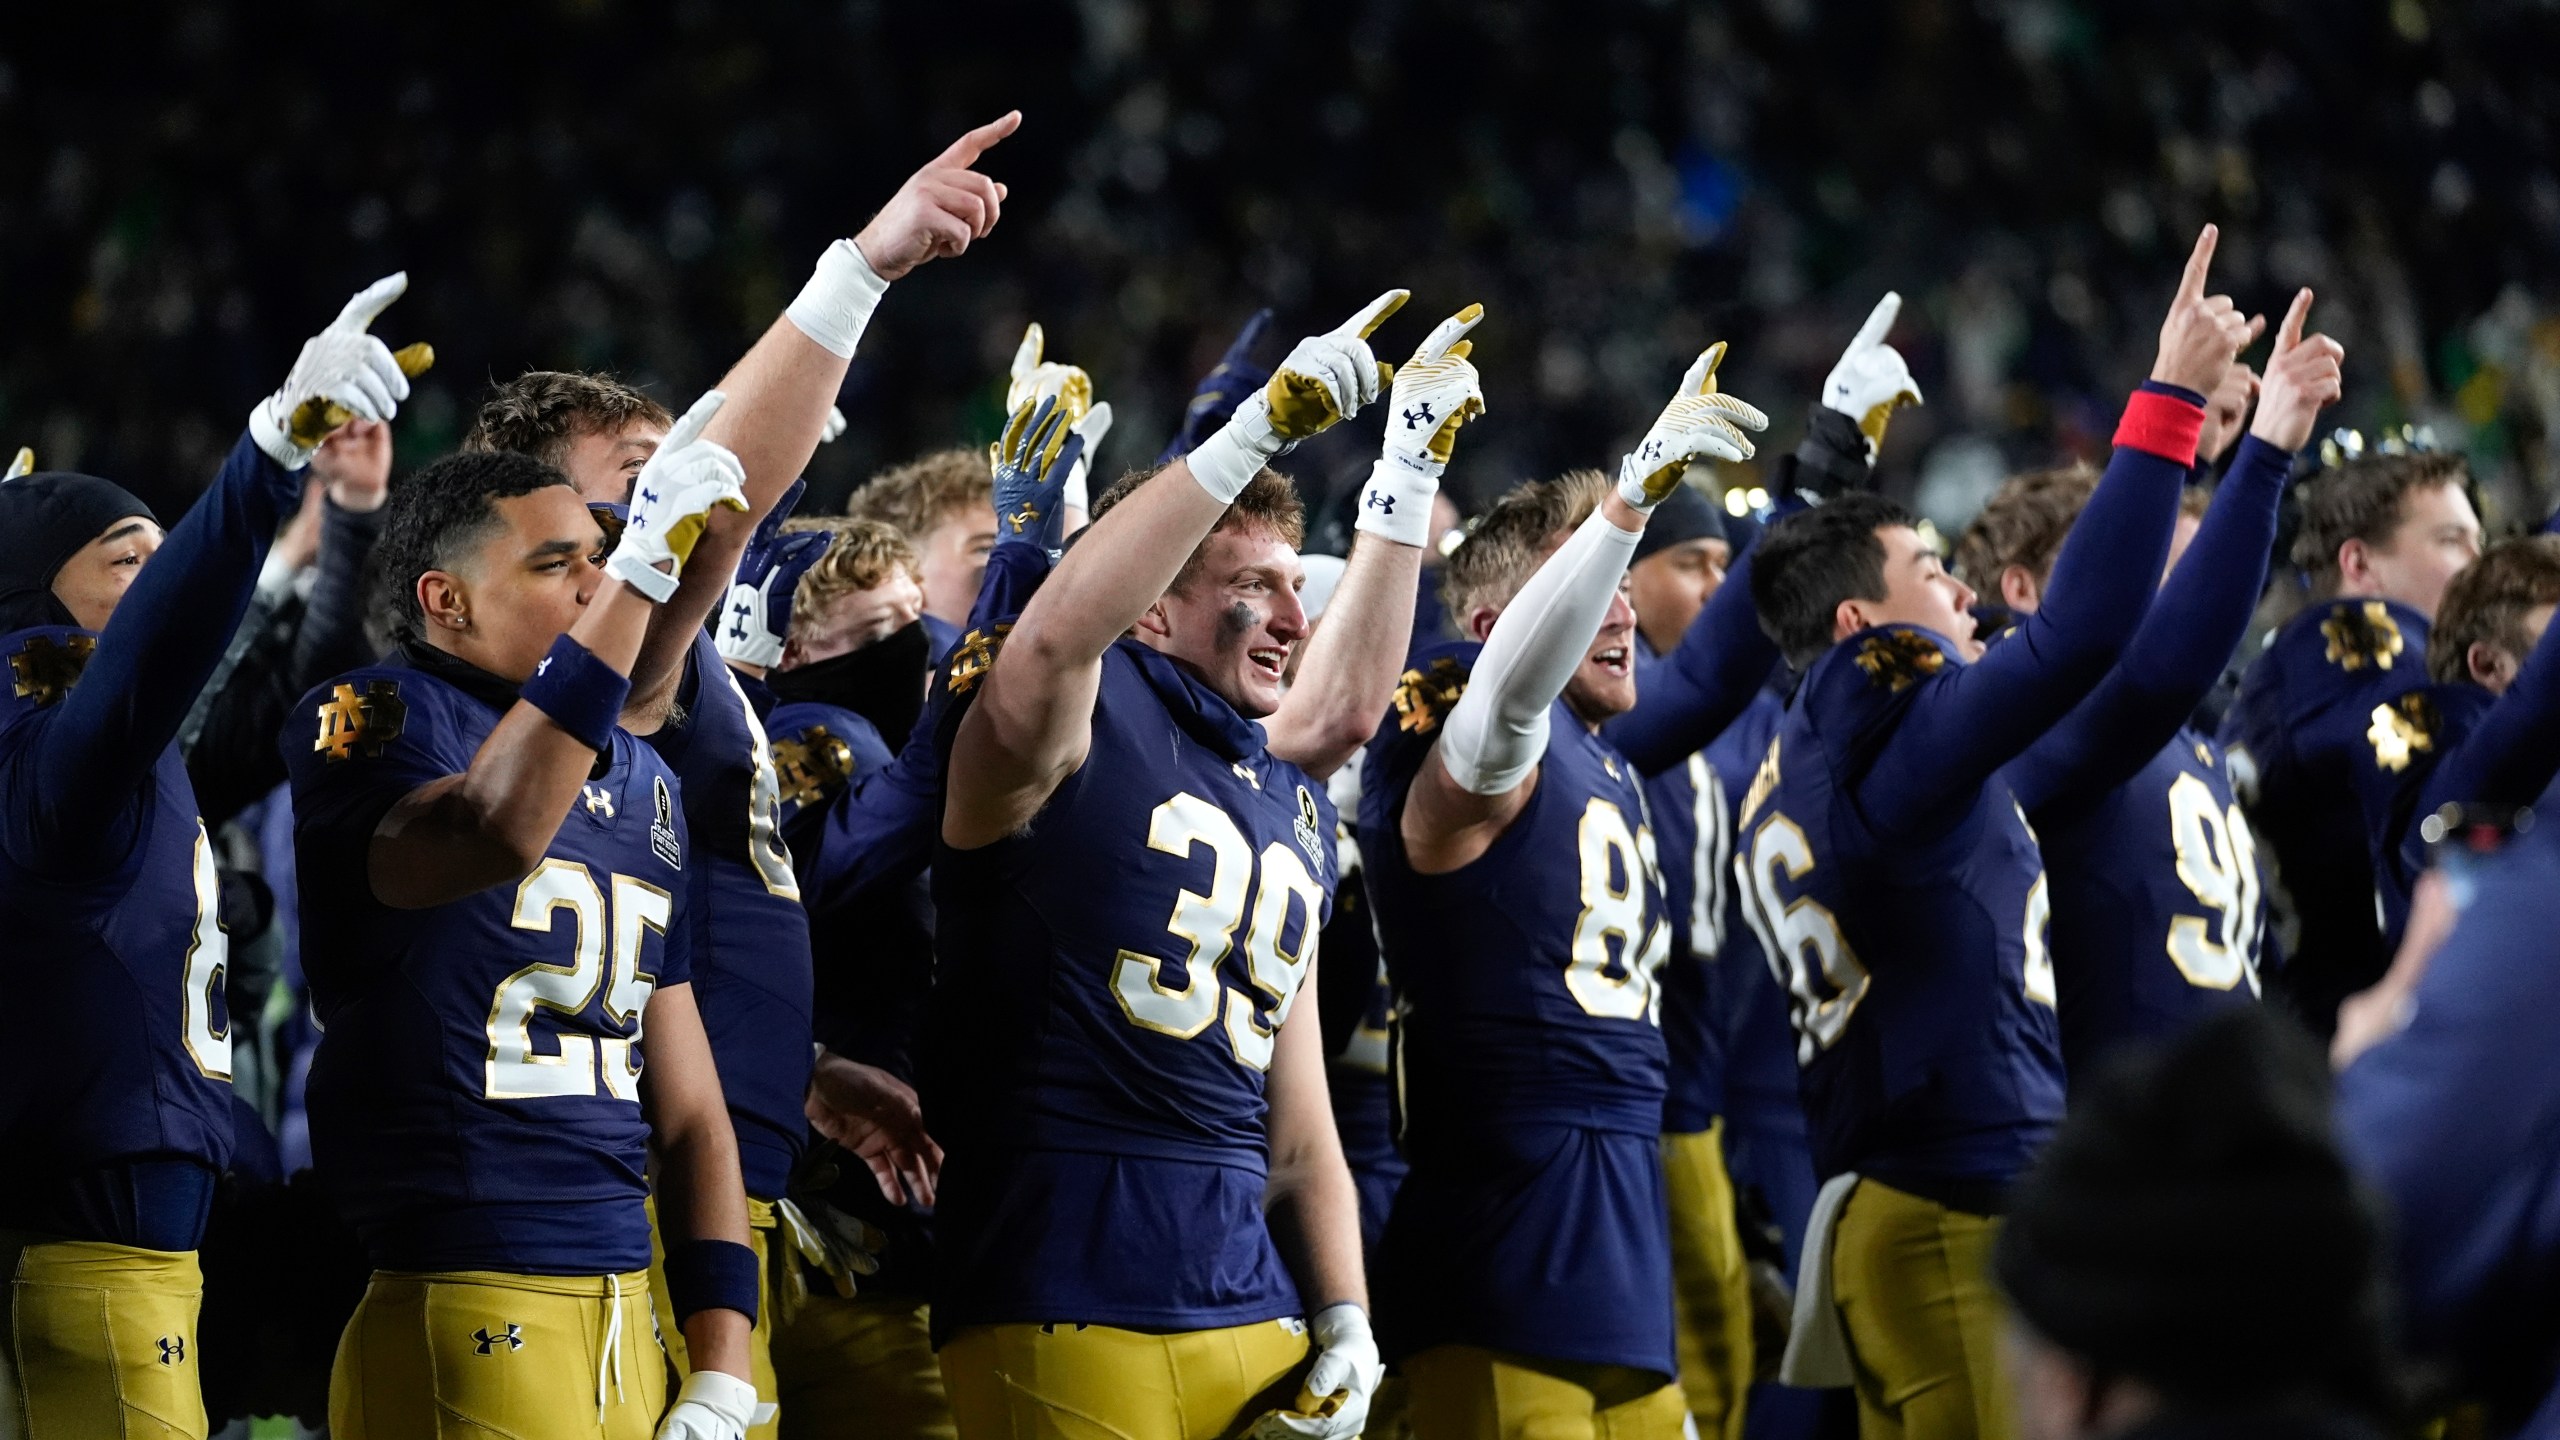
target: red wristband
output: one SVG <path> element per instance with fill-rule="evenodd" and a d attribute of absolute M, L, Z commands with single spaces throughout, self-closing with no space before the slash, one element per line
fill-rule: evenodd
<path fill-rule="evenodd" d="M 2134 448 L 2189 469 L 2195 464 L 2204 416 L 2203 407 L 2179 397 L 2144 388 L 2132 394 L 2113 439 L 2114 446 Z"/>

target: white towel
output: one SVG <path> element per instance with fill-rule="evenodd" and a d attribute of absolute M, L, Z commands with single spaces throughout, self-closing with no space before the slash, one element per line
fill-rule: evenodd
<path fill-rule="evenodd" d="M 1855 1381 L 1850 1349 L 1834 1295 L 1831 1258 L 1836 1224 L 1859 1178 L 1854 1172 L 1836 1176 L 1823 1185 L 1812 1208 L 1800 1264 L 1790 1335 L 1779 1373 L 1783 1384 L 1809 1388 L 1837 1388 L 1851 1385 Z"/>

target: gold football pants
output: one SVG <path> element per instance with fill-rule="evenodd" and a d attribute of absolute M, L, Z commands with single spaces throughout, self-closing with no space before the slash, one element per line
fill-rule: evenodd
<path fill-rule="evenodd" d="M 777 1391 L 772 1355 L 775 1297 L 772 1281 L 772 1259 L 779 1220 L 773 1203 L 748 1197 L 749 1243 L 757 1263 L 757 1313 L 750 1335 L 750 1369 L 762 1419 L 747 1430 L 748 1440 L 777 1440 L 776 1414 L 766 1407 L 775 1406 Z M 684 1336 L 674 1314 L 664 1269 L 665 1252 L 653 1200 L 647 1202 L 651 1228 L 651 1267 L 649 1275 L 652 1310 L 661 1340 L 679 1381 L 691 1373 Z"/>
<path fill-rule="evenodd" d="M 929 1334 L 929 1310 L 923 1301 L 911 1298 L 813 1294 L 791 1307 L 774 1338 L 773 1359 L 781 1404 L 781 1440 L 956 1440 L 956 1426 Z"/>
<path fill-rule="evenodd" d="M 196 1326 L 203 1292 L 196 1253 L 152 1251 L 102 1242 L 57 1240 L 0 1231 L 0 1271 L 11 1283 L 0 1312 L 0 1440 L 46 1440 L 58 1436 L 97 1440 L 203 1440 L 209 1431 L 199 1381 Z"/>
<path fill-rule="evenodd" d="M 1702 1132 L 1665 1134 L 1661 1144 L 1670 1216 L 1671 1252 L 1680 1384 L 1701 1440 L 1741 1440 L 1745 1400 L 1754 1373 L 1753 1316 L 1748 1269 L 1741 1245 L 1734 1190 L 1721 1148 L 1721 1119 Z"/>
<path fill-rule="evenodd" d="M 1237 1434 L 1267 1411 L 1293 1405 L 1309 1347 L 1302 1322 L 1273 1320 L 1215 1330 L 1154 1334 L 1102 1326 L 1016 1324 L 969 1327 L 950 1338 L 939 1354 L 960 1440 L 1213 1440 Z"/>
<path fill-rule="evenodd" d="M 329 1427 L 333 1440 L 651 1440 L 667 1400 L 667 1361 L 654 1335 L 647 1273 L 595 1277 L 520 1276 L 490 1272 L 410 1273 L 376 1272 L 339 1345 L 331 1380 Z"/>
<path fill-rule="evenodd" d="M 1857 1185 L 1836 1223 L 1832 1255 L 1833 1290 L 1851 1353 L 1862 1440 L 2007 1440 L 2013 1435 L 2006 1378 L 1999 1362 L 2000 1309 L 1989 1267 L 1999 1222 L 1993 1218 L 1957 1211 L 1864 1178 Z"/>
<path fill-rule="evenodd" d="M 1633 1367 L 1553 1361 L 1462 1345 L 1442 1345 L 1409 1357 L 1400 1367 L 1407 1383 L 1410 1426 L 1415 1440 L 1681 1440 L 1687 1424 L 1688 1407 L 1679 1384 L 1665 1384 L 1657 1371 Z"/>

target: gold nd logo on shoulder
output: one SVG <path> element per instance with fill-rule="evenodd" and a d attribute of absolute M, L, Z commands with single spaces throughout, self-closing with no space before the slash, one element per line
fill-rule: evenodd
<path fill-rule="evenodd" d="M 954 649 L 948 663 L 948 690 L 955 695 L 965 694 L 972 690 L 992 666 L 1013 626 L 1010 622 L 994 626 L 992 632 L 971 630 Z"/>
<path fill-rule="evenodd" d="M 31 636 L 19 650 L 9 657 L 15 696 L 33 700 L 39 708 L 58 702 L 79 680 L 96 648 L 96 637 L 84 634 Z"/>
<path fill-rule="evenodd" d="M 792 736 L 775 739 L 770 750 L 782 801 L 804 805 L 816 802 L 850 778 L 856 766 L 849 744 L 832 733 L 822 724 Z"/>
<path fill-rule="evenodd" d="M 2398 625 L 2382 601 L 2368 600 L 2352 607 L 2340 607 L 2320 623 L 2327 661 L 2349 672 L 2367 668 L 2387 672 L 2405 649 L 2405 640 Z"/>
<path fill-rule="evenodd" d="M 1867 636 L 1860 644 L 1854 661 L 1871 681 L 1897 693 L 1924 678 L 1938 673 L 1945 664 L 1945 653 L 1924 635 L 1905 630 L 1889 630 Z"/>
<path fill-rule="evenodd" d="M 2404 772 L 2415 755 L 2433 751 L 2433 731 L 2437 727 L 2434 707 L 2424 692 L 2413 692 L 2373 708 L 2367 737 L 2374 749 L 2377 766 L 2390 773 Z"/>
<path fill-rule="evenodd" d="M 1444 656 L 1434 660 L 1428 670 L 1406 670 L 1400 679 L 1391 697 L 1401 731 L 1424 734 L 1436 729 L 1462 696 L 1468 680 L 1453 657 Z"/>
<path fill-rule="evenodd" d="M 405 703 L 398 698 L 398 681 L 377 679 L 366 682 L 361 693 L 351 684 L 336 684 L 331 694 L 317 709 L 319 729 L 312 749 L 324 753 L 331 763 L 351 758 L 360 747 L 366 756 L 379 757 L 385 744 L 400 737 L 405 723 Z"/>

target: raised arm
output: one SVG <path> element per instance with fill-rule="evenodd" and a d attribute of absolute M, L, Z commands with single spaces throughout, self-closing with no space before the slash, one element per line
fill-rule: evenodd
<path fill-rule="evenodd" d="M 1752 555 L 1746 550 L 1666 659 L 1647 676 L 1634 709 L 1604 725 L 1602 735 L 1647 778 L 1679 764 L 1711 742 L 1749 705 L 1780 661 L 1780 650 L 1761 628 L 1751 598 Z"/>
<path fill-rule="evenodd" d="M 1481 305 L 1471 305 L 1438 325 L 1394 378 L 1385 445 L 1362 494 L 1351 554 L 1334 596 L 1279 709 L 1264 722 L 1270 750 L 1321 780 L 1345 763 L 1371 736 L 1388 705 L 1411 635 L 1422 558 L 1430 537 L 1430 513 L 1459 428 L 1484 411 L 1480 382 L 1468 358 L 1472 343 L 1465 337 L 1484 315 Z"/>
<path fill-rule="evenodd" d="M 1552 707 L 1578 669 L 1612 607 L 1621 604 L 1620 586 L 1651 511 L 1680 484 L 1690 463 L 1704 454 L 1737 461 L 1753 452 L 1737 425 L 1763 429 L 1767 420 L 1756 409 L 1716 390 L 1714 374 L 1725 347 L 1720 342 L 1698 356 L 1648 435 L 1622 463 L 1620 480 L 1588 518 L 1532 574 L 1498 616 L 1435 746 L 1413 781 L 1398 827 L 1412 865 L 1427 874 L 1457 869 L 1482 855 L 1524 809 L 1546 748 Z"/>
<path fill-rule="evenodd" d="M 1885 835 L 1923 833 L 2029 746 L 2088 692 L 2113 664 L 2139 625 L 2164 564 L 2178 502 L 2204 420 L 2204 398 L 2255 331 L 2228 298 L 2203 293 L 2218 232 L 2208 225 L 2199 236 L 2164 325 L 2152 376 L 2127 404 L 2107 471 L 2057 557 L 2045 604 L 1973 663 L 1921 685 L 1857 786 L 1856 798 L 1869 824 Z"/>
<path fill-rule="evenodd" d="M 39 750 L 20 761 L 33 765 L 34 821 L 57 852 L 40 857 L 49 865 L 68 854 L 118 847 L 130 814 L 126 805 L 176 734 L 222 658 L 249 603 L 260 568 L 282 520 L 301 501 L 301 471 L 332 426 L 318 429 L 330 408 L 366 420 L 387 420 L 409 392 L 407 379 L 393 353 L 366 329 L 407 287 L 403 273 L 377 282 L 351 299 L 330 327 L 304 345 L 282 388 L 258 406 L 208 492 L 188 511 L 119 602 L 80 683 L 66 697 Z"/>
<path fill-rule="evenodd" d="M 641 473 L 629 524 L 593 596 L 569 631 L 559 639 L 463 771 L 426 782 L 394 803 L 372 831 L 367 878 L 377 900 L 396 909 L 440 905 L 528 873 L 538 865 L 602 751 L 606 751 L 629 694 L 628 674 L 654 611 L 652 596 L 671 593 L 710 509 L 744 506 L 735 458 L 699 437 L 723 400 L 717 391 L 705 395 L 675 426 Z"/>
<path fill-rule="evenodd" d="M 2294 452 L 2307 442 L 2319 410 L 2339 396 L 2343 348 L 2329 337 L 2300 333 L 2312 296 L 2300 291 L 2279 330 L 2256 419 L 2185 555 L 2162 586 L 2116 666 L 2060 724 L 2034 743 L 2007 772 L 2018 799 L 2032 817 L 2048 805 L 2101 794 L 2130 779 L 2174 736 L 2221 677 L 2248 626 L 2264 585 L 2281 500 Z"/>
<path fill-rule="evenodd" d="M 1019 127 L 1019 111 L 966 133 L 908 180 L 858 235 L 831 245 L 802 292 L 716 387 L 729 399 L 705 437 L 728 448 L 744 466 L 748 512 L 714 515 L 675 595 L 661 607 L 632 671 L 632 711 L 653 725 L 676 691 L 695 633 L 728 596 L 731 574 L 758 521 L 803 473 L 820 440 L 867 322 L 890 283 L 937 256 L 960 254 L 995 226 L 1007 187 L 971 169 L 982 154 Z"/>
<path fill-rule="evenodd" d="M 1406 292 L 1391 290 L 1333 332 L 1301 341 L 1262 394 L 1192 454 L 1166 467 L 1087 530 L 1024 611 L 953 738 L 942 828 L 945 843 L 968 849 L 989 843 L 1025 825 L 1085 756 L 1104 654 L 1163 593 L 1233 500 L 1282 448 L 1328 428 L 1377 397 L 1382 376 L 1365 338 L 1404 299 Z"/>

